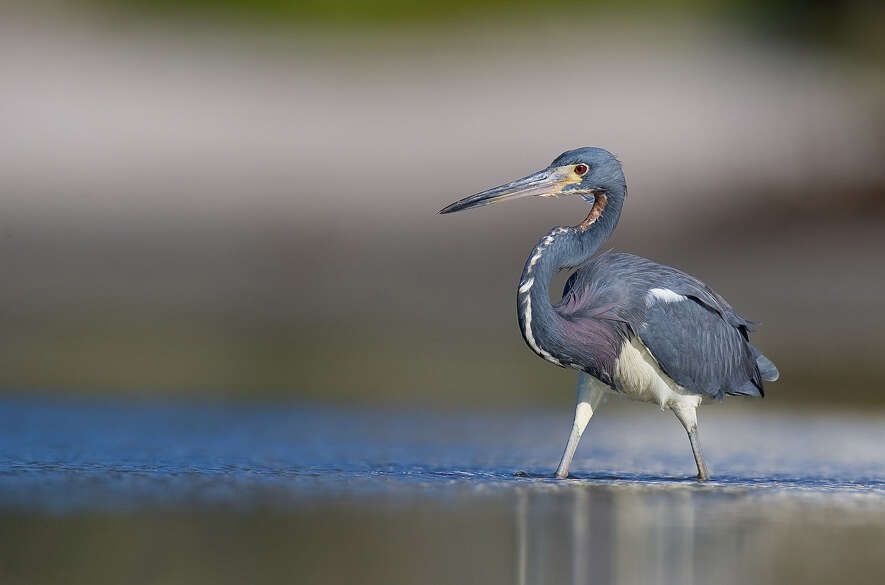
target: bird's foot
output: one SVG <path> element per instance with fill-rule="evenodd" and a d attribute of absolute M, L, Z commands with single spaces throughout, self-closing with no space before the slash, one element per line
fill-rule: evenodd
<path fill-rule="evenodd" d="M 710 477 L 709 473 L 705 472 L 702 472 L 697 475 L 696 479 L 698 482 L 702 482 L 709 481 Z"/>
<path fill-rule="evenodd" d="M 568 473 L 566 470 L 565 472 L 557 471 L 554 476 L 557 479 L 567 479 L 568 477 Z"/>

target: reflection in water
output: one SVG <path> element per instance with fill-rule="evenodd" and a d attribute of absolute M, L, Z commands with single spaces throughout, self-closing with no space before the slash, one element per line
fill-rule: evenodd
<path fill-rule="evenodd" d="M 572 480 L 556 481 L 549 476 L 560 445 L 548 439 L 562 417 L 468 414 L 452 417 L 240 405 L 235 408 L 208 405 L 0 400 L 0 585 L 43 583 L 237 585 L 244 583 L 359 584 L 365 585 L 482 583 L 487 584 L 649 583 L 678 584 L 880 583 L 885 569 L 885 453 L 885 427 L 878 416 L 818 419 L 778 414 L 739 416 L 709 414 L 707 435 L 716 453 L 716 480 L 702 486 L 672 469 L 691 470 L 679 429 L 653 412 L 631 409 L 629 417 L 601 417 Z"/>
<path fill-rule="evenodd" d="M 542 480 L 518 480 L 525 485 L 476 488 L 461 484 L 440 491 L 396 490 L 384 495 L 311 496 L 296 503 L 263 495 L 259 500 L 232 506 L 199 504 L 153 509 L 81 511 L 61 513 L 0 511 L 0 570 L 3 583 L 79 583 L 104 584 L 177 583 L 222 585 L 248 583 L 359 583 L 368 585 L 477 583 L 513 585 L 612 583 L 706 584 L 877 583 L 885 568 L 885 504 L 880 494 L 814 493 L 768 488 L 735 489 L 673 483 L 654 485 L 626 484 L 594 485 L 580 480 L 557 486 Z"/>
<path fill-rule="evenodd" d="M 519 490 L 517 494 L 516 517 L 516 541 L 517 545 L 515 558 L 516 562 L 516 567 L 515 572 L 517 577 L 516 581 L 518 585 L 526 585 L 526 580 L 528 557 L 528 521 L 527 517 L 528 513 L 528 495 L 525 490 Z"/>
<path fill-rule="evenodd" d="M 859 582 L 875 582 L 885 564 L 876 551 L 885 550 L 885 509 L 882 501 L 837 502 L 835 509 L 814 498 L 804 502 L 794 494 L 757 498 L 747 493 L 718 494 L 700 486 L 671 489 L 606 488 L 577 486 L 559 491 L 523 489 L 517 492 L 515 506 L 516 551 L 515 570 L 518 585 L 552 583 L 613 583 L 718 584 L 795 582 L 822 583 L 838 578 L 845 569 Z M 846 556 L 854 559 L 851 567 L 841 566 Z M 863 539 L 875 535 L 869 542 Z"/>

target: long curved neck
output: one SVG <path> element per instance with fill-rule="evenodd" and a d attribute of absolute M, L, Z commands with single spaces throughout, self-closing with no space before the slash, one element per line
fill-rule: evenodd
<path fill-rule="evenodd" d="M 560 360 L 556 357 L 560 345 L 555 324 L 557 316 L 550 300 L 549 288 L 552 279 L 560 270 L 577 266 L 583 263 L 596 253 L 615 229 L 620 215 L 619 204 L 609 205 L 609 198 L 604 194 L 598 194 L 587 218 L 579 226 L 554 228 L 538 243 L 527 260 L 520 280 L 517 297 L 517 311 L 522 332 L 526 341 L 535 352 L 552 362 L 560 364 Z"/>

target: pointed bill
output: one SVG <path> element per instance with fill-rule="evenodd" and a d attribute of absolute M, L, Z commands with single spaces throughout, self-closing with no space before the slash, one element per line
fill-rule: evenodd
<path fill-rule="evenodd" d="M 573 173 L 571 165 L 562 167 L 551 167 L 513 182 L 489 189 L 460 200 L 440 210 L 439 214 L 446 214 L 473 208 L 480 207 L 507 200 L 531 196 L 550 197 L 560 195 L 564 187 L 581 179 Z"/>

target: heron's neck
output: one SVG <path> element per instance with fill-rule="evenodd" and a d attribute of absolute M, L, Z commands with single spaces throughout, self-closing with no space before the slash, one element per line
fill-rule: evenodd
<path fill-rule="evenodd" d="M 605 195 L 598 195 L 590 213 L 582 223 L 573 227 L 557 227 L 544 236 L 535 247 L 526 262 L 519 285 L 517 297 L 517 309 L 521 330 L 526 341 L 535 352 L 554 363 L 560 363 L 560 347 L 565 348 L 558 338 L 555 322 L 558 317 L 551 303 L 549 289 L 552 278 L 561 270 L 578 266 L 588 260 L 607 240 L 617 224 L 620 210 L 607 205 L 608 199 Z"/>

